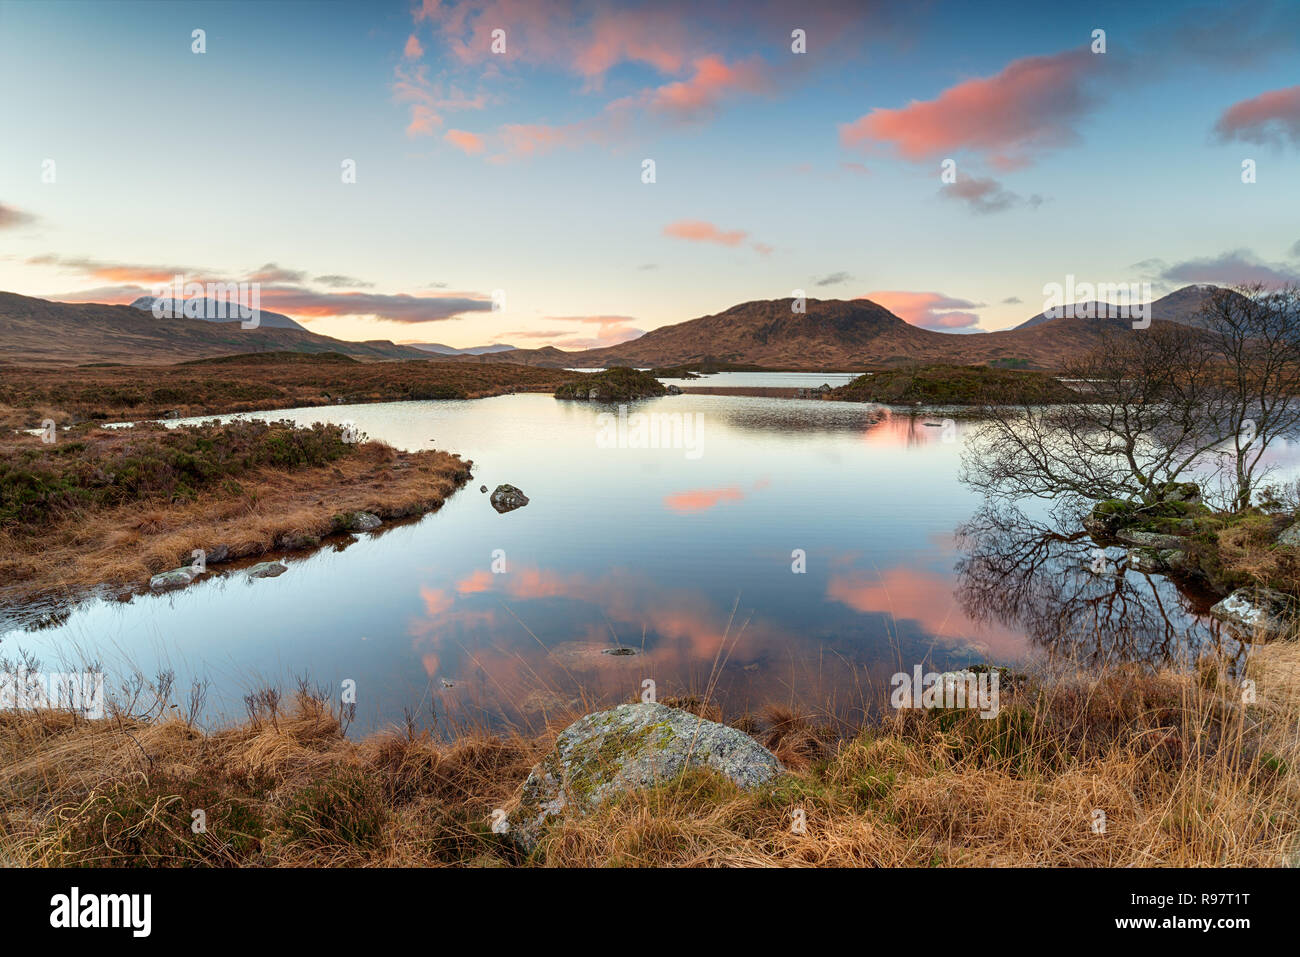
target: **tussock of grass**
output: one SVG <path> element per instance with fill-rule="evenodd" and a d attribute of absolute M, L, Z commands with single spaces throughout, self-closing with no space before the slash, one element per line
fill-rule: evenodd
<path fill-rule="evenodd" d="M 332 709 L 303 689 L 282 709 L 277 695 L 251 697 L 249 721 L 205 735 L 178 718 L 114 716 L 93 723 L 51 711 L 0 714 L 0 855 L 19 864 L 295 866 L 299 865 L 624 866 L 1275 866 L 1296 861 L 1300 807 L 1300 645 L 1279 643 L 1260 647 L 1248 664 L 1258 699 L 1243 704 L 1240 682 L 1209 660 L 1192 672 L 1152 674 L 1129 668 L 1028 679 L 1004 698 L 999 717 L 985 721 L 972 712 L 895 711 L 839 741 L 796 710 L 773 708 L 747 721 L 792 769 L 764 791 L 743 792 L 713 772 L 697 770 L 650 790 L 622 795 L 587 817 L 568 816 L 543 833 L 538 851 L 525 860 L 490 826 L 493 809 L 507 808 L 525 777 L 572 715 L 538 736 L 494 736 L 467 730 L 448 743 L 408 727 L 350 741 Z M 192 833 L 192 810 L 206 809 L 207 832 Z M 698 713 L 714 707 L 703 700 L 674 701 Z M 1105 833 L 1091 828 L 1097 810 L 1105 813 Z M 807 820 L 806 834 L 791 827 L 799 810 Z"/>

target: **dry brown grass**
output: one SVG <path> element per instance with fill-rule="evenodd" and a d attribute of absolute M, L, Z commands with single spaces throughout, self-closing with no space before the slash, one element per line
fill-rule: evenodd
<path fill-rule="evenodd" d="M 249 558 L 298 547 L 335 531 L 335 515 L 365 510 L 387 520 L 419 515 L 434 510 L 470 478 L 470 463 L 442 451 L 400 452 L 381 442 L 360 442 L 330 465 L 289 469 L 267 466 L 239 474 L 237 482 L 212 485 L 190 499 L 128 501 L 118 506 L 78 508 L 58 513 L 52 524 L 0 526 L 0 603 L 16 603 L 41 593 L 75 593 L 95 585 L 137 588 L 147 584 L 150 575 L 191 562 L 192 550 L 227 545 L 232 559 Z M 120 430 L 89 430 L 75 436 L 93 447 L 128 442 L 131 433 Z M 0 442 L 0 454 L 13 445 L 40 447 L 38 438 L 25 436 Z"/>
<path fill-rule="evenodd" d="M 361 362 L 330 355 L 261 354 L 171 365 L 132 365 L 64 368 L 6 367 L 0 379 L 0 428 L 37 428 L 47 417 L 62 426 L 85 420 L 122 421 L 161 417 L 172 411 L 187 417 L 327 405 L 338 402 L 359 403 L 421 399 L 468 399 L 520 391 L 550 392 L 563 383 L 581 378 L 581 374 L 509 363 L 463 359 Z"/>
<path fill-rule="evenodd" d="M 526 860 L 489 827 L 492 809 L 505 807 L 568 716 L 535 737 L 462 731 L 448 743 L 408 727 L 348 741 L 335 713 L 303 689 L 284 710 L 273 697 L 253 699 L 248 722 L 205 735 L 161 705 L 133 718 L 121 713 L 93 723 L 50 711 L 0 714 L 0 855 L 25 866 L 74 864 L 586 866 L 1276 866 L 1296 861 L 1300 823 L 1300 644 L 1261 645 L 1248 664 L 1258 699 L 1243 703 L 1240 683 L 1210 661 L 1193 672 L 1151 674 L 1132 669 L 1040 676 L 1004 695 L 1001 716 L 986 721 L 969 712 L 895 712 L 836 742 L 799 714 L 770 708 L 756 728 L 794 767 L 769 789 L 746 794 L 711 772 L 699 771 L 551 826 L 535 854 Z M 207 832 L 191 832 L 191 811 L 201 807 L 207 814 Z M 806 814 L 807 834 L 793 833 L 792 814 Z M 1105 811 L 1105 833 L 1091 829 L 1095 810 Z M 693 711 L 708 711 L 708 702 L 682 700 Z"/>

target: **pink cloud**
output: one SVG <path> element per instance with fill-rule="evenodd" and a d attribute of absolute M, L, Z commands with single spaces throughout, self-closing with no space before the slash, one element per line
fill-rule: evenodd
<path fill-rule="evenodd" d="M 856 298 L 870 300 L 884 307 L 910 324 L 923 328 L 940 329 L 965 328 L 977 325 L 980 317 L 972 313 L 958 310 L 977 308 L 979 304 L 933 292 L 889 291 L 877 291 Z"/>
<path fill-rule="evenodd" d="M 1220 139 L 1225 141 L 1234 139 L 1258 144 L 1279 143 L 1286 138 L 1300 146 L 1300 85 L 1269 91 L 1252 98 L 1238 102 L 1226 110 L 1216 123 L 1215 130 Z"/>
<path fill-rule="evenodd" d="M 417 36 L 412 33 L 407 40 L 404 49 L 404 56 L 409 59 L 418 59 L 423 55 L 424 50 Z"/>
<path fill-rule="evenodd" d="M 663 235 L 695 242 L 710 242 L 732 247 L 740 245 L 746 238 L 747 232 L 740 230 L 725 231 L 710 222 L 699 220 L 680 220 L 669 224 L 663 228 Z"/>
<path fill-rule="evenodd" d="M 474 155 L 481 154 L 485 149 L 485 144 L 483 138 L 476 134 L 451 128 L 444 136 L 445 140 L 468 154 Z"/>
<path fill-rule="evenodd" d="M 707 56 L 694 61 L 695 72 L 688 80 L 669 83 L 654 90 L 648 103 L 652 110 L 673 115 L 677 119 L 695 119 L 710 112 L 727 93 L 734 91 L 757 93 L 765 88 L 760 61 L 752 60 L 733 66 L 728 66 L 720 56 Z"/>
<path fill-rule="evenodd" d="M 1003 170 L 1025 164 L 1030 152 L 1067 145 L 1078 138 L 1072 125 L 1094 105 L 1085 85 L 1100 58 L 1085 49 L 1014 60 L 995 76 L 967 80 L 951 87 L 931 101 L 914 101 L 899 109 L 878 108 L 839 129 L 841 141 L 845 147 L 863 147 L 873 143 L 889 143 L 901 157 L 914 161 L 928 160 L 959 149 L 978 150 Z"/>

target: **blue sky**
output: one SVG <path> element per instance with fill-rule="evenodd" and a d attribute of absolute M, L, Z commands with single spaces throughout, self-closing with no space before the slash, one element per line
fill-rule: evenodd
<path fill-rule="evenodd" d="M 1047 282 L 1152 282 L 1155 295 L 1189 282 L 1300 278 L 1300 5 L 1251 4 L 1251 16 L 1187 3 L 1124 4 L 608 3 L 567 0 L 490 0 L 484 3 L 32 3 L 0 1 L 0 81 L 5 91 L 0 152 L 0 290 L 60 298 L 128 302 L 176 267 L 197 280 L 263 277 L 263 303 L 329 335 L 469 345 L 492 341 L 572 347 L 612 343 L 647 329 L 802 289 L 820 298 L 872 297 L 917 324 L 957 331 L 1006 328 L 1041 310 Z M 806 30 L 807 53 L 791 52 L 791 30 Z M 957 183 L 940 182 L 941 160 L 955 160 Z M 505 29 L 506 53 L 490 50 L 490 30 Z M 356 183 L 341 182 L 342 160 L 356 160 Z M 206 53 L 192 53 L 192 30 L 206 30 Z M 1096 28 L 1106 30 L 1106 53 L 1090 51 Z M 1256 182 L 1242 183 L 1241 163 L 1255 160 Z M 645 158 L 655 160 L 656 182 L 641 182 Z M 490 310 L 492 291 L 505 291 L 505 309 Z M 42 181 L 45 160 L 54 160 L 55 181 Z"/>

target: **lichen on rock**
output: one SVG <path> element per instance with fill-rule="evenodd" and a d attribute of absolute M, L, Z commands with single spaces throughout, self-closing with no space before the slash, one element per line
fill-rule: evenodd
<path fill-rule="evenodd" d="M 784 771 L 776 757 L 741 731 L 658 703 L 626 704 L 578 719 L 560 734 L 552 751 L 532 770 L 522 788 L 518 805 L 509 817 L 509 835 L 518 847 L 530 853 L 537 845 L 542 829 L 555 818 L 567 813 L 586 814 L 618 793 L 669 782 L 691 767 L 711 767 L 742 788 L 760 787 Z"/>

